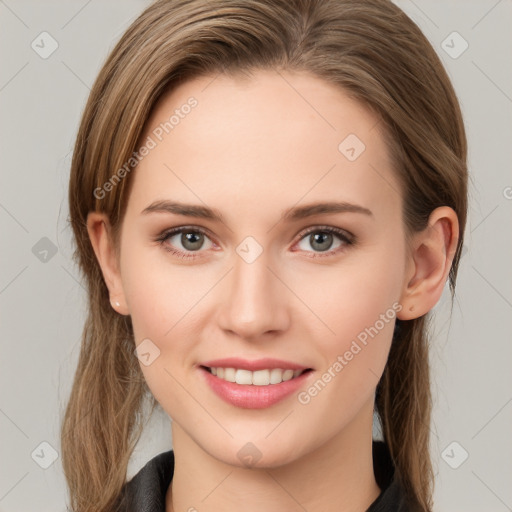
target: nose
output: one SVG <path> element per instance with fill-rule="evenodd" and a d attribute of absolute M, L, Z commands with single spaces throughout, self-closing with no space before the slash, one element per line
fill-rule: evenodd
<path fill-rule="evenodd" d="M 222 297 L 220 301 L 218 315 L 218 324 L 223 330 L 245 339 L 255 340 L 266 334 L 281 332 L 288 329 L 290 321 L 289 305 L 291 301 L 290 292 L 278 277 L 278 273 L 272 266 L 264 251 L 255 261 L 249 263 L 235 253 L 234 258 L 234 267 L 225 280 Z"/>

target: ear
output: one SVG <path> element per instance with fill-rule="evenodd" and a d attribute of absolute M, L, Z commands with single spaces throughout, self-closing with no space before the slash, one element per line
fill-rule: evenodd
<path fill-rule="evenodd" d="M 110 222 L 107 215 L 99 212 L 89 212 L 87 219 L 87 228 L 90 240 L 107 286 L 109 291 L 111 305 L 117 312 L 123 315 L 128 315 L 129 313 L 122 284 L 117 255 L 111 235 L 111 229 Z"/>
<path fill-rule="evenodd" d="M 400 303 L 403 307 L 397 315 L 398 320 L 409 320 L 420 317 L 432 309 L 439 300 L 441 296 L 448 277 L 452 262 L 457 248 L 459 229 L 458 219 L 454 209 L 444 206 L 435 209 L 430 215 L 428 225 L 424 230 L 413 235 L 411 251 L 404 287 Z"/>

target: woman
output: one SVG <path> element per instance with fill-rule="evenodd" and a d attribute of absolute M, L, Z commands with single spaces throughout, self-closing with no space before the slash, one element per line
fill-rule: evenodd
<path fill-rule="evenodd" d="M 430 400 L 427 320 L 448 279 L 453 295 L 467 211 L 466 137 L 457 97 L 437 55 L 417 26 L 396 5 L 384 0 L 158 1 L 147 8 L 125 33 L 100 71 L 84 112 L 73 156 L 69 193 L 71 221 L 77 245 L 76 257 L 89 287 L 89 309 L 77 371 L 62 427 L 62 458 L 73 510 L 187 510 L 430 511 L 432 507 L 432 471 L 429 453 Z M 130 482 L 126 482 L 126 467 L 144 425 L 146 398 L 153 409 L 158 403 L 172 419 L 173 449 L 152 459 Z M 382 428 L 382 441 L 371 437 L 374 413 Z"/>

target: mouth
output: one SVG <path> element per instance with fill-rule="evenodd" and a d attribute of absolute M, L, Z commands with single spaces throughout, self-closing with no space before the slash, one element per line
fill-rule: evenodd
<path fill-rule="evenodd" d="M 294 362 L 269 357 L 249 360 L 241 357 L 229 357 L 212 360 L 204 361 L 196 366 L 208 387 L 220 398 L 233 406 L 248 409 L 261 409 L 272 406 L 289 397 L 308 384 L 314 376 L 314 369 Z"/>
<path fill-rule="evenodd" d="M 246 369 L 230 367 L 212 367 L 200 365 L 201 368 L 219 379 L 236 384 L 250 386 L 265 386 L 281 384 L 283 382 L 295 379 L 306 373 L 313 371 L 313 368 L 299 369 L 295 369 L 271 368 L 252 371 Z"/>
<path fill-rule="evenodd" d="M 276 367 L 268 368 L 262 367 L 262 363 L 251 363 L 253 366 L 257 364 L 259 368 L 255 370 L 249 370 L 245 368 L 237 368 L 233 366 L 213 366 L 199 365 L 198 369 L 206 384 L 219 398 L 235 407 L 247 409 L 262 409 L 273 406 L 296 393 L 310 382 L 315 371 L 311 368 L 280 368 Z M 280 362 L 281 366 L 287 365 Z M 271 362 L 270 366 L 274 366 Z"/>

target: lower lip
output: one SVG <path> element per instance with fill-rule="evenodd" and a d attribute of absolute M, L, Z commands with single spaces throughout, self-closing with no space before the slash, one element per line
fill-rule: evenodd
<path fill-rule="evenodd" d="M 261 409 L 274 405 L 298 390 L 314 371 L 308 371 L 295 378 L 276 384 L 262 385 L 243 385 L 226 381 L 213 375 L 207 370 L 200 367 L 200 370 L 212 390 L 223 400 L 237 407 L 252 409 Z"/>

